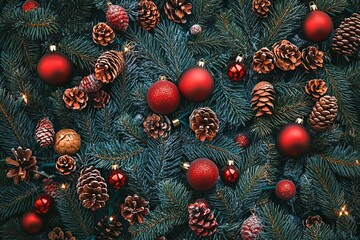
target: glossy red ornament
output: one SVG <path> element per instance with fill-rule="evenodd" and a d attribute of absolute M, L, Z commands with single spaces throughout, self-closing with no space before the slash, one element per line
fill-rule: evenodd
<path fill-rule="evenodd" d="M 186 177 L 189 184 L 193 189 L 200 191 L 204 191 L 208 190 L 212 188 L 216 185 L 219 175 L 218 167 L 216 165 L 213 161 L 207 158 L 200 158 L 191 162 L 187 170 Z"/>
<path fill-rule="evenodd" d="M 168 114 L 174 112 L 178 107 L 180 103 L 180 94 L 175 84 L 169 81 L 162 77 L 160 80 L 151 85 L 147 93 L 147 101 L 149 106 L 153 112 L 161 114 Z"/>
<path fill-rule="evenodd" d="M 232 81 L 239 82 L 243 81 L 243 80 L 246 75 L 246 66 L 242 63 L 243 59 L 243 55 L 239 55 L 236 59 L 237 60 L 233 62 L 228 65 L 227 74 L 227 75 Z"/>
<path fill-rule="evenodd" d="M 22 10 L 26 13 L 32 10 L 36 9 L 40 7 L 40 5 L 37 1 L 33 0 L 27 0 L 23 3 L 22 8 Z"/>
<path fill-rule="evenodd" d="M 33 205 L 35 210 L 38 214 L 45 214 L 49 212 L 51 208 L 52 202 L 52 201 L 51 197 L 47 194 L 41 194 L 36 197 Z"/>
<path fill-rule="evenodd" d="M 333 23 L 329 15 L 322 11 L 318 10 L 314 2 L 310 2 L 310 13 L 308 13 L 304 20 L 302 24 L 302 31 L 305 38 L 310 41 L 315 42 L 321 42 L 328 38 L 331 34 L 333 30 Z"/>
<path fill-rule="evenodd" d="M 115 189 L 118 190 L 122 189 L 126 184 L 127 182 L 127 178 L 126 174 L 123 170 L 119 169 L 116 165 L 116 167 L 113 167 L 113 171 L 112 169 L 108 177 L 108 181 L 110 186 Z"/>
<path fill-rule="evenodd" d="M 126 31 L 129 25 L 129 19 L 128 15 L 125 10 L 121 6 L 109 4 L 106 14 L 106 18 L 110 25 L 114 28 L 120 31 Z"/>
<path fill-rule="evenodd" d="M 245 148 L 249 146 L 250 145 L 250 141 L 248 135 L 244 134 L 239 134 L 235 136 L 235 142 L 239 144 L 241 147 Z"/>
<path fill-rule="evenodd" d="M 225 166 L 221 169 L 220 174 L 222 180 L 225 185 L 233 186 L 234 185 L 238 182 L 240 175 L 239 169 L 234 165 L 234 161 L 230 160 L 229 160 L 227 164 L 227 166 Z"/>
<path fill-rule="evenodd" d="M 42 230 L 44 226 L 44 222 L 40 215 L 39 215 L 34 212 L 26 212 L 22 217 L 21 222 L 21 226 L 24 231 L 28 234 L 34 235 L 39 234 Z"/>
<path fill-rule="evenodd" d="M 292 181 L 284 179 L 278 182 L 275 187 L 275 192 L 278 198 L 284 200 L 289 200 L 293 198 L 296 194 L 296 187 L 294 183 Z"/>

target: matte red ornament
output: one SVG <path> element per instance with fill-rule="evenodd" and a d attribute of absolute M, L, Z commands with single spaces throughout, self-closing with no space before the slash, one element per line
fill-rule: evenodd
<path fill-rule="evenodd" d="M 22 8 L 22 10 L 26 13 L 32 10 L 36 9 L 40 7 L 40 5 L 37 1 L 33 0 L 27 0 L 23 3 Z"/>
<path fill-rule="evenodd" d="M 186 177 L 189 184 L 193 189 L 200 191 L 204 191 L 208 190 L 212 188 L 216 185 L 219 175 L 218 167 L 216 165 L 213 161 L 207 158 L 200 158 L 191 162 L 186 174 Z"/>
<path fill-rule="evenodd" d="M 115 165 L 116 167 L 113 167 L 113 171 L 112 169 L 108 177 L 108 181 L 110 186 L 115 189 L 118 190 L 122 189 L 126 184 L 127 182 L 127 178 L 126 173 L 122 170 L 118 168 L 117 165 Z"/>
<path fill-rule="evenodd" d="M 38 214 L 45 214 L 49 212 L 51 208 L 52 202 L 52 201 L 51 197 L 47 194 L 41 194 L 36 197 L 33 205 L 35 210 Z"/>
<path fill-rule="evenodd" d="M 250 141 L 248 135 L 244 134 L 239 134 L 235 136 L 235 142 L 239 144 L 241 147 L 245 148 L 249 146 L 250 145 Z"/>
<path fill-rule="evenodd" d="M 21 222 L 21 226 L 24 231 L 28 234 L 34 235 L 38 234 L 42 231 L 44 224 L 43 220 L 39 215 L 34 212 L 26 212 L 22 217 Z"/>
<path fill-rule="evenodd" d="M 241 82 L 243 81 L 245 76 L 246 76 L 246 66 L 242 63 L 243 59 L 243 55 L 239 55 L 236 59 L 237 60 L 233 62 L 228 65 L 227 74 L 229 78 L 233 81 L 237 82 Z"/>
<path fill-rule="evenodd" d="M 106 14 L 106 18 L 109 24 L 114 28 L 120 31 L 126 31 L 129 25 L 129 19 L 128 15 L 125 10 L 121 6 L 109 4 Z"/>
<path fill-rule="evenodd" d="M 240 174 L 239 169 L 234 165 L 234 161 L 230 160 L 229 160 L 227 164 L 227 166 L 225 166 L 221 169 L 220 174 L 222 180 L 225 185 L 233 186 L 238 182 Z"/>
<path fill-rule="evenodd" d="M 288 180 L 285 179 L 278 182 L 275 187 L 275 192 L 278 198 L 284 200 L 289 200 L 293 198 L 296 194 L 296 187 L 294 183 L 292 181 Z"/>
<path fill-rule="evenodd" d="M 168 114 L 174 112 L 178 107 L 180 103 L 180 94 L 178 89 L 175 84 L 169 81 L 164 77 L 161 77 L 161 79 L 153 84 L 149 89 L 147 93 L 147 101 L 149 106 L 153 112 L 161 114 Z"/>

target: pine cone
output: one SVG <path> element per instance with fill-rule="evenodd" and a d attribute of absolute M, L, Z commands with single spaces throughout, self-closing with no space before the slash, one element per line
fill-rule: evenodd
<path fill-rule="evenodd" d="M 322 219 L 321 216 L 317 215 L 313 216 L 310 216 L 303 220 L 302 223 L 305 228 L 309 228 L 313 226 L 314 225 L 318 225 L 322 223 Z"/>
<path fill-rule="evenodd" d="M 121 204 L 121 214 L 124 218 L 125 219 L 130 222 L 131 226 L 135 224 L 135 222 L 141 223 L 140 224 L 144 222 L 144 216 L 148 215 L 149 213 L 149 207 L 148 209 L 149 202 L 135 194 L 132 196 L 127 196 L 125 200 L 125 203 Z"/>
<path fill-rule="evenodd" d="M 272 115 L 273 107 L 274 109 L 275 91 L 273 86 L 270 82 L 262 81 L 255 85 L 252 91 L 252 95 L 253 97 L 251 100 L 251 105 L 256 112 L 256 118 L 265 114 L 268 115 Z"/>
<path fill-rule="evenodd" d="M 112 28 L 105 23 L 103 22 L 101 22 L 99 23 L 93 27 L 92 37 L 94 42 L 101 45 L 102 46 L 106 46 L 114 42 L 115 38 L 115 33 Z"/>
<path fill-rule="evenodd" d="M 274 44 L 272 50 L 275 56 L 276 60 L 276 66 L 282 70 L 285 71 L 295 70 L 295 68 L 301 64 L 301 53 L 299 50 L 299 48 L 287 40 L 281 40 Z"/>
<path fill-rule="evenodd" d="M 55 133 L 52 122 L 48 119 L 50 118 L 44 118 L 40 120 L 39 120 L 37 124 L 35 134 L 35 138 L 40 147 L 44 147 L 52 145 L 54 138 Z"/>
<path fill-rule="evenodd" d="M 110 50 L 102 54 L 98 59 L 96 64 L 95 65 L 95 78 L 103 83 L 109 83 L 114 81 L 118 76 L 120 74 L 124 71 L 125 66 L 125 62 L 124 57 L 122 52 L 119 52 L 114 50 Z"/>
<path fill-rule="evenodd" d="M 76 238 L 72 235 L 73 234 L 69 231 L 64 232 L 60 227 L 55 227 L 50 233 L 49 231 L 48 238 L 50 240 L 76 240 Z"/>
<path fill-rule="evenodd" d="M 263 17 L 267 17 L 267 16 L 269 12 L 269 7 L 271 6 L 271 2 L 268 0 L 253 0 L 252 5 L 252 11 Z"/>
<path fill-rule="evenodd" d="M 332 50 L 338 53 L 343 55 L 350 56 L 354 54 L 357 50 L 358 46 L 360 43 L 360 14 L 358 13 L 353 13 L 349 18 L 345 18 L 344 21 L 341 22 L 340 26 L 336 29 L 335 34 L 332 45 Z"/>
<path fill-rule="evenodd" d="M 116 220 L 109 221 L 109 220 L 108 216 L 106 216 L 100 220 L 97 224 L 96 229 L 98 233 L 99 239 L 104 240 L 114 240 L 119 239 L 123 229 L 122 224 L 120 221 L 116 221 Z"/>
<path fill-rule="evenodd" d="M 157 236 L 155 240 L 166 240 L 168 239 L 164 236 L 158 236 L 158 238 Z"/>
<path fill-rule="evenodd" d="M 9 165 L 13 166 L 13 168 L 10 168 L 7 173 L 7 177 L 9 178 L 13 178 L 14 184 L 17 184 L 16 185 L 21 181 L 29 181 L 30 179 L 30 174 L 33 173 L 38 170 L 38 166 L 36 165 L 37 161 L 35 156 L 32 156 L 32 152 L 30 149 L 26 149 L 25 151 L 20 147 L 16 150 L 14 148 L 11 150 L 15 158 L 15 160 L 14 160 L 9 157 L 6 158 L 6 163 Z"/>
<path fill-rule="evenodd" d="M 313 108 L 309 118 L 309 122 L 313 130 L 316 131 L 321 132 L 319 131 L 324 131 L 335 121 L 337 114 L 338 105 L 337 104 L 337 99 L 333 96 L 332 96 L 327 95 L 322 97 L 318 100 Z"/>
<path fill-rule="evenodd" d="M 317 68 L 322 68 L 323 66 L 323 59 L 324 53 L 313 46 L 310 46 L 302 50 L 302 65 L 305 69 L 308 72 L 317 70 Z"/>
<path fill-rule="evenodd" d="M 325 81 L 321 79 L 313 79 L 309 81 L 305 87 L 305 91 L 308 96 L 309 96 L 315 101 L 324 95 L 327 91 L 327 87 Z"/>
<path fill-rule="evenodd" d="M 77 192 L 79 196 L 79 200 L 83 203 L 82 204 L 85 208 L 89 208 L 94 211 L 105 206 L 106 202 L 109 198 L 107 191 L 107 185 L 104 178 L 103 178 L 98 170 L 95 167 L 91 166 L 87 168 L 82 170 L 81 170 L 77 185 Z"/>
<path fill-rule="evenodd" d="M 253 63 L 252 63 L 254 71 L 261 74 L 265 74 L 270 72 L 274 70 L 275 66 L 275 57 L 272 51 L 265 47 L 263 47 L 254 54 L 253 59 Z"/>
<path fill-rule="evenodd" d="M 156 5 L 153 1 L 149 0 L 140 0 L 138 4 L 138 22 L 141 27 L 146 30 L 152 30 L 160 21 L 160 13 Z"/>
<path fill-rule="evenodd" d="M 58 188 L 59 188 L 57 183 L 52 180 L 54 179 L 47 178 L 45 180 L 44 178 L 42 182 L 43 184 L 43 191 L 47 194 L 51 196 L 52 198 L 56 198 L 58 194 Z"/>
<path fill-rule="evenodd" d="M 202 108 L 198 108 L 193 111 L 189 118 L 190 128 L 195 132 L 196 138 L 203 142 L 206 140 L 212 141 L 213 139 L 216 135 L 219 129 L 219 121 L 215 113 L 210 108 L 206 107 L 200 107 Z"/>
<path fill-rule="evenodd" d="M 199 237 L 205 237 L 210 236 L 216 232 L 218 224 L 216 220 L 214 215 L 208 207 L 205 202 L 194 202 L 196 203 L 189 204 L 188 207 L 189 217 L 189 221 L 188 221 L 190 229 Z"/>
<path fill-rule="evenodd" d="M 65 90 L 63 96 L 63 100 L 65 103 L 67 108 L 75 110 L 80 110 L 84 109 L 87 105 L 88 97 L 87 93 L 81 90 L 77 87 L 72 87 L 74 88 L 69 88 Z"/>
<path fill-rule="evenodd" d="M 241 227 L 241 232 L 240 230 L 241 238 L 243 240 L 254 240 L 259 239 L 260 232 L 262 231 L 263 227 L 258 216 L 254 214 L 255 215 L 252 215 L 244 221 Z"/>
<path fill-rule="evenodd" d="M 153 113 L 152 115 L 148 116 L 144 122 L 143 121 L 144 131 L 148 137 L 156 139 L 160 137 L 164 137 L 163 138 L 167 137 L 171 129 L 171 123 L 168 117 L 164 115 L 160 115 Z"/>
<path fill-rule="evenodd" d="M 93 107 L 97 109 L 99 109 L 103 108 L 109 103 L 110 99 L 110 95 L 106 92 L 104 90 L 100 90 L 96 92 L 91 94 L 90 97 L 92 101 Z"/>
<path fill-rule="evenodd" d="M 190 3 L 186 3 L 185 0 L 168 0 L 165 4 L 164 9 L 167 16 L 169 20 L 173 21 L 176 23 L 186 23 L 187 19 L 186 19 L 188 14 L 189 15 L 191 14 L 192 4 Z"/>
<path fill-rule="evenodd" d="M 80 90 L 85 92 L 87 93 L 91 93 L 99 91 L 103 85 L 101 81 L 96 80 L 94 74 L 90 74 L 92 75 L 85 76 L 81 81 L 79 87 Z"/>
<path fill-rule="evenodd" d="M 67 155 L 64 155 L 59 157 L 56 163 L 56 168 L 61 175 L 68 175 L 76 170 L 76 161 L 71 156 Z"/>

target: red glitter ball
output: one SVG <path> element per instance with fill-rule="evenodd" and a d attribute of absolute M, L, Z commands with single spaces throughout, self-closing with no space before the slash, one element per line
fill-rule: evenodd
<path fill-rule="evenodd" d="M 245 65 L 241 62 L 233 62 L 229 64 L 227 74 L 229 78 L 233 81 L 238 82 L 242 81 L 246 75 L 246 69 Z"/>
<path fill-rule="evenodd" d="M 233 165 L 228 165 L 230 166 L 224 166 L 222 169 L 220 174 L 221 178 L 225 185 L 233 185 L 237 183 L 239 179 L 240 174 L 238 169 L 237 167 Z"/>
<path fill-rule="evenodd" d="M 35 210 L 38 214 L 45 214 L 49 212 L 52 204 L 52 200 L 50 196 L 47 194 L 42 194 L 38 196 L 37 196 L 34 202 L 34 206 Z"/>
<path fill-rule="evenodd" d="M 119 169 L 115 169 L 110 172 L 108 180 L 110 186 L 114 188 L 115 189 L 119 190 L 125 186 L 127 182 L 127 178 L 126 174 L 123 170 Z"/>

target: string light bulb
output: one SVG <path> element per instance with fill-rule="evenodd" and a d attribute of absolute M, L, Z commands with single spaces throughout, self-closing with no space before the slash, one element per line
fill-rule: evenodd
<path fill-rule="evenodd" d="M 340 217 L 344 215 L 345 216 L 349 216 L 350 214 L 348 210 L 346 205 L 343 205 L 340 209 L 339 214 L 338 212 L 339 217 Z"/>
<path fill-rule="evenodd" d="M 64 190 L 67 189 L 67 185 L 64 183 L 63 182 L 60 186 L 60 188 Z"/>
<path fill-rule="evenodd" d="M 28 102 L 28 98 L 26 94 L 24 92 L 21 97 L 24 103 L 27 104 Z"/>

